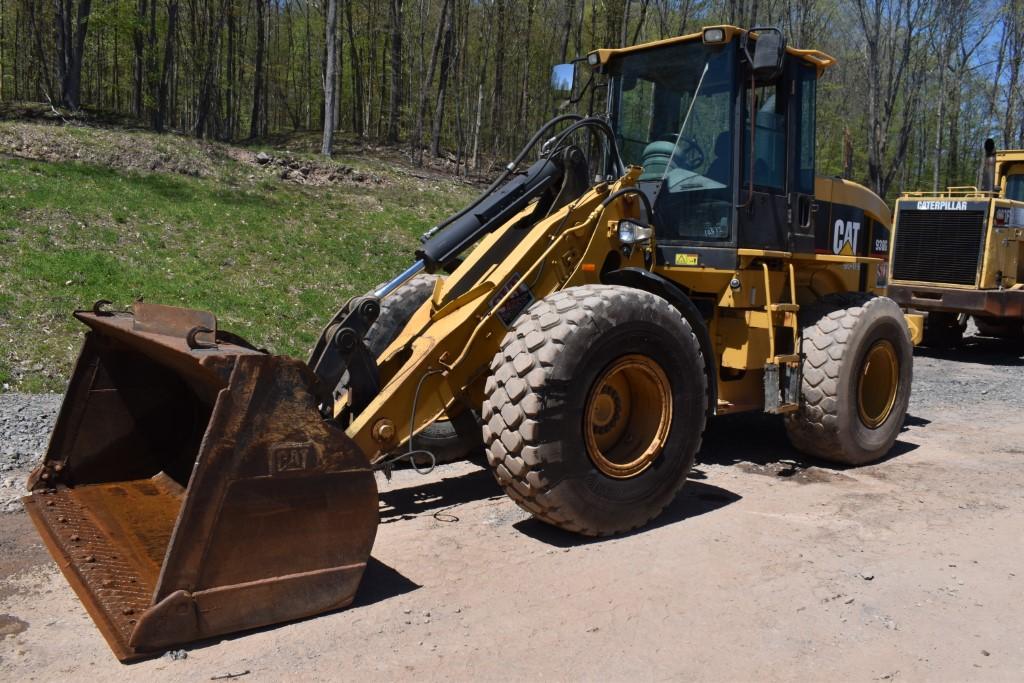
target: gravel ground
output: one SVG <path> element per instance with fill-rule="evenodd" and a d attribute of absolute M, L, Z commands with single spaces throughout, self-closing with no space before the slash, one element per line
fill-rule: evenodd
<path fill-rule="evenodd" d="M 60 406 L 61 396 L 56 394 L 45 394 L 37 395 L 14 393 L 0 393 L 0 513 L 20 512 L 21 506 L 18 500 L 25 492 L 25 481 L 29 472 L 39 461 L 45 449 Z"/>
<path fill-rule="evenodd" d="M 838 468 L 807 460 L 788 446 L 780 421 L 764 415 L 722 417 L 706 435 L 699 462 L 679 497 L 656 522 L 640 532 L 597 541 L 562 533 L 533 521 L 503 495 L 488 472 L 465 463 L 439 467 L 426 478 L 401 470 L 390 484 L 379 479 L 381 524 L 370 565 L 352 609 L 198 644 L 131 666 L 120 666 L 43 547 L 25 514 L 0 515 L 0 680 L 151 681 L 209 680 L 244 675 L 246 681 L 366 679 L 430 681 L 554 679 L 623 681 L 654 680 L 1020 681 L 1024 665 L 1024 449 L 1024 423 L 1016 419 L 1024 377 L 1024 344 L 970 337 L 958 351 L 915 350 L 914 392 L 905 426 L 890 456 L 866 467 Z M 19 486 L 43 449 L 59 398 L 0 395 L 1 476 Z"/>

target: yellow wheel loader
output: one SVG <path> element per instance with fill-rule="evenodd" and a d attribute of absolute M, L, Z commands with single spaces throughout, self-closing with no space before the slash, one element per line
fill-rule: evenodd
<path fill-rule="evenodd" d="M 973 316 L 980 333 L 985 336 L 1024 340 L 1024 202 L 1024 150 L 996 150 L 994 140 L 988 139 L 985 144 L 981 187 L 952 187 L 941 193 L 909 192 L 896 201 L 896 218 L 892 238 L 892 275 L 887 293 L 904 308 L 925 312 L 924 344 L 937 348 L 951 348 L 961 343 L 968 316 Z"/>
<path fill-rule="evenodd" d="M 438 460 L 481 449 L 498 482 L 515 502 L 547 524 L 596 537 L 641 527 L 659 514 L 685 483 L 710 417 L 747 411 L 779 414 L 798 450 L 843 465 L 870 462 L 888 453 L 903 423 L 911 388 L 913 325 L 892 301 L 876 294 L 886 255 L 875 248 L 889 228 L 889 211 L 878 197 L 857 184 L 815 175 L 815 96 L 817 79 L 835 60 L 822 52 L 789 48 L 779 30 L 714 26 L 699 33 L 630 48 L 599 50 L 554 75 L 580 99 L 591 86 L 608 104 L 601 116 L 562 115 L 547 123 L 479 200 L 427 233 L 409 270 L 341 308 L 327 324 L 307 363 L 267 353 L 220 328 L 210 313 L 140 303 L 130 312 L 114 312 L 105 301 L 74 315 L 89 328 L 45 460 L 32 475 L 25 505 L 53 555 L 119 658 L 132 660 L 189 641 L 321 613 L 350 604 L 369 556 L 379 518 L 375 471 L 408 459 L 421 469 Z M 586 85 L 575 85 L 575 72 L 590 73 Z"/>

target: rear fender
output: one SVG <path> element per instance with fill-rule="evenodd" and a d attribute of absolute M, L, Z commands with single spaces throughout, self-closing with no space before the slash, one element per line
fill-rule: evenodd
<path fill-rule="evenodd" d="M 716 357 L 705 318 L 710 317 L 710 312 L 703 314 L 689 296 L 678 286 L 666 278 L 638 267 L 628 267 L 603 274 L 601 279 L 603 284 L 627 286 L 649 292 L 666 300 L 674 306 L 689 324 L 697 338 L 704 356 L 709 398 L 708 413 L 709 417 L 715 414 L 717 407 L 717 398 Z"/>

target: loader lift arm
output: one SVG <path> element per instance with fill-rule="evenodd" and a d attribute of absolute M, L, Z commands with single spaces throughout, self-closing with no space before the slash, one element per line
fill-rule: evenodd
<path fill-rule="evenodd" d="M 383 390 L 378 366 L 362 341 L 380 311 L 380 299 L 421 272 L 454 271 L 456 266 L 477 276 L 507 258 L 529 234 L 534 224 L 582 196 L 588 188 L 588 163 L 579 148 L 567 142 L 574 131 L 592 127 L 605 138 L 614 170 L 621 170 L 621 161 L 608 124 L 600 119 L 567 115 L 554 118 L 538 132 L 500 178 L 474 202 L 427 233 L 423 244 L 416 252 L 417 261 L 408 269 L 375 292 L 349 301 L 324 328 L 308 363 L 318 377 L 322 413 L 344 425 L 364 411 Z M 567 128 L 547 140 L 545 153 L 524 172 L 513 175 L 513 169 L 546 134 L 565 121 L 572 122 Z M 495 247 L 484 250 L 468 263 L 460 264 L 459 257 L 485 236 L 501 229 L 504 238 Z M 393 418 L 381 424 L 375 433 L 387 435 L 395 431 Z M 469 278 L 457 278 L 465 284 L 455 295 L 467 293 Z M 439 365 L 424 371 L 434 374 L 448 371 Z M 394 445 L 392 438 L 379 443 L 384 447 Z M 344 395 L 345 405 L 338 405 L 335 398 Z M 450 393 L 458 395 L 463 387 L 457 387 Z"/>

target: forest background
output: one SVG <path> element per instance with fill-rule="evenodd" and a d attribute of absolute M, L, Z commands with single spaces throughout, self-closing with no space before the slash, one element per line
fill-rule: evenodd
<path fill-rule="evenodd" d="M 398 146 L 417 164 L 443 162 L 457 174 L 486 175 L 517 149 L 560 104 L 549 86 L 551 66 L 600 47 L 624 46 L 692 32 L 709 24 L 778 25 L 794 46 L 823 49 L 840 60 L 819 85 L 818 172 L 860 180 L 888 199 L 903 190 L 975 184 L 982 140 L 992 136 L 999 147 L 1024 147 L 1024 0 L 472 0 L 0 0 L 0 102 L 48 102 L 60 111 L 85 109 L 121 115 L 151 129 L 226 141 L 261 141 L 276 134 L 324 129 L 372 143 Z"/>

